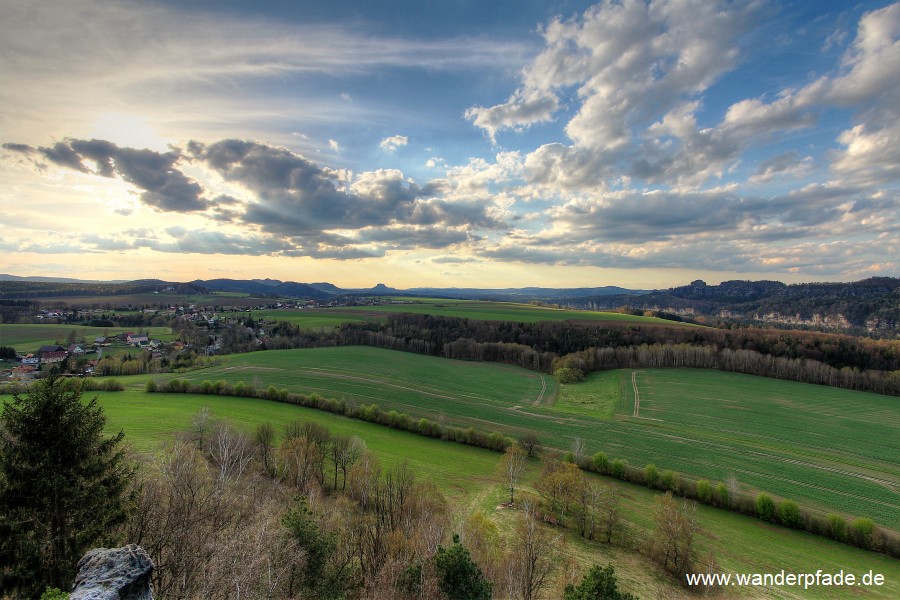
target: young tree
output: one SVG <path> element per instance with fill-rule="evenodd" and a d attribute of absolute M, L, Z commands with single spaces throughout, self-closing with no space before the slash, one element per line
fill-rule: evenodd
<path fill-rule="evenodd" d="M 468 550 L 460 543 L 458 535 L 453 535 L 453 546 L 448 549 L 439 546 L 433 558 L 440 584 L 440 588 L 450 600 L 491 600 L 492 583 L 485 579 L 481 571 L 477 565 L 471 558 Z"/>
<path fill-rule="evenodd" d="M 501 460 L 499 467 L 503 480 L 510 492 L 510 504 L 514 503 L 514 493 L 526 465 L 526 452 L 517 446 L 509 446 Z"/>
<path fill-rule="evenodd" d="M 533 506 L 526 502 L 524 518 L 517 528 L 512 554 L 508 559 L 513 561 L 514 567 L 513 572 L 515 580 L 513 587 L 518 590 L 518 596 L 523 600 L 533 600 L 539 596 L 549 577 L 556 565 L 556 557 L 559 553 L 559 537 L 550 535 L 547 531 L 537 520 Z"/>
<path fill-rule="evenodd" d="M 604 568 L 594 565 L 578 586 L 568 585 L 565 590 L 564 600 L 636 600 L 636 596 L 618 591 L 616 578 L 611 564 Z"/>
<path fill-rule="evenodd" d="M 540 451 L 541 443 L 537 433 L 533 432 L 526 432 L 519 440 L 519 444 L 526 453 L 528 458 L 532 458 Z"/>
<path fill-rule="evenodd" d="M 689 572 L 694 559 L 694 539 L 699 528 L 699 524 L 696 518 L 696 503 L 686 501 L 679 503 L 674 499 L 671 492 L 667 492 L 655 499 L 654 518 L 656 524 L 653 541 L 653 553 L 661 564 L 672 573 L 679 575 Z"/>
<path fill-rule="evenodd" d="M 51 377 L 34 384 L 25 396 L 16 395 L 2 408 L 0 446 L 0 565 L 0 588 L 5 594 L 16 590 L 20 596 L 37 597 L 48 585 L 64 589 L 71 587 L 77 561 L 86 550 L 99 543 L 109 541 L 114 527 L 124 521 L 126 514 L 126 491 L 135 472 L 127 462 L 121 443 L 124 433 L 109 437 L 102 435 L 106 419 L 96 397 L 83 404 L 80 384 Z"/>
<path fill-rule="evenodd" d="M 263 461 L 264 471 L 269 474 L 269 465 L 271 452 L 275 442 L 275 431 L 273 425 L 268 421 L 259 425 L 254 432 L 254 442 L 258 449 L 260 456 Z"/>

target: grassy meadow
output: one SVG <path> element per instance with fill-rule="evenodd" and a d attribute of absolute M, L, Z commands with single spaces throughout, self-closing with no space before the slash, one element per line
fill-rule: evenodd
<path fill-rule="evenodd" d="M 151 338 L 167 341 L 173 341 L 175 336 L 169 327 L 145 327 L 141 328 L 111 327 L 93 327 L 81 325 L 51 324 L 0 324 L 0 346 L 10 346 L 21 352 L 32 352 L 37 350 L 40 346 L 56 344 L 66 345 L 67 338 L 74 330 L 77 342 L 84 339 L 87 344 L 92 344 L 95 338 L 99 336 L 112 336 L 129 331 L 143 331 L 149 333 Z"/>
<path fill-rule="evenodd" d="M 473 510 L 482 510 L 495 521 L 502 532 L 511 532 L 518 514 L 514 511 L 495 509 L 508 496 L 495 473 L 500 454 L 485 450 L 431 439 L 319 411 L 264 400 L 187 394 L 149 394 L 139 391 L 98 393 L 108 419 L 108 431 L 123 430 L 130 445 L 149 455 L 178 432 L 189 428 L 191 417 L 203 406 L 209 407 L 214 417 L 224 419 L 249 432 L 260 423 L 270 422 L 279 430 L 292 419 L 318 421 L 335 433 L 359 436 L 376 454 L 384 467 L 404 461 L 420 476 L 431 478 L 453 503 L 460 519 Z M 900 562 L 811 535 L 787 529 L 711 507 L 699 506 L 698 516 L 703 528 L 700 544 L 701 552 L 712 551 L 725 572 L 813 572 L 817 569 L 862 573 L 872 571 L 886 575 L 887 585 L 877 588 L 857 588 L 852 591 L 860 598 L 894 598 L 900 596 Z M 567 531 L 565 553 L 576 558 L 582 565 L 613 563 L 622 586 L 644 598 L 694 598 L 643 556 L 626 550 L 583 540 Z M 652 508 L 655 491 L 605 478 L 599 478 L 606 484 L 618 486 L 623 497 L 623 515 L 635 532 L 646 533 L 652 528 Z M 729 588 L 725 597 L 822 598 L 844 598 L 849 590 L 825 587 L 810 590 L 741 588 Z M 536 478 L 541 466 L 533 460 L 528 469 L 526 488 Z"/>
<path fill-rule="evenodd" d="M 266 314 L 281 320 L 290 320 L 316 314 L 331 315 L 350 321 L 368 318 L 383 318 L 390 314 L 410 313 L 484 320 L 521 322 L 530 323 L 542 321 L 612 321 L 675 326 L 693 326 L 658 318 L 628 315 L 617 313 L 552 308 L 520 303 L 422 298 L 394 298 L 400 303 L 371 306 L 357 306 L 307 310 L 268 311 Z"/>
<path fill-rule="evenodd" d="M 240 381 L 258 388 L 274 385 L 292 391 L 332 397 L 443 421 L 448 424 L 500 432 L 515 437 L 527 431 L 537 431 L 546 446 L 567 450 L 576 437 L 583 439 L 588 455 L 601 450 L 610 458 L 622 458 L 639 468 L 649 463 L 693 477 L 722 481 L 735 478 L 740 489 L 750 493 L 762 490 L 823 512 L 838 512 L 852 517 L 865 516 L 890 529 L 899 530 L 900 446 L 897 442 L 898 418 L 893 397 L 724 372 L 686 369 L 640 370 L 634 375 L 641 401 L 637 418 L 634 414 L 634 390 L 631 370 L 593 373 L 581 384 L 560 385 L 550 376 L 503 364 L 464 362 L 368 347 L 342 347 L 262 352 L 221 357 L 220 365 L 177 375 L 195 382 L 223 380 L 233 384 Z M 137 390 L 151 376 L 118 379 Z M 175 375 L 153 376 L 161 382 Z"/>

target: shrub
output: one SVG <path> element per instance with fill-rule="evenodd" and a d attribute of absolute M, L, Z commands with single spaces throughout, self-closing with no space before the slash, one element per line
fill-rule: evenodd
<path fill-rule="evenodd" d="M 773 521 L 775 516 L 775 503 L 771 497 L 764 493 L 761 493 L 757 495 L 755 502 L 757 516 L 761 519 L 767 521 Z"/>
<path fill-rule="evenodd" d="M 148 380 L 145 385 L 145 392 L 149 393 L 153 393 L 157 391 L 157 386 L 155 381 L 153 380 Z"/>
<path fill-rule="evenodd" d="M 607 457 L 604 452 L 599 451 L 593 455 L 592 460 L 595 469 L 600 473 L 606 473 L 609 467 L 609 462 Z"/>
<path fill-rule="evenodd" d="M 500 451 L 505 450 L 506 446 L 506 437 L 502 434 L 498 432 L 491 432 L 488 436 L 488 445 L 491 450 Z"/>
<path fill-rule="evenodd" d="M 678 476 L 674 471 L 666 469 L 668 470 L 663 471 L 660 477 L 660 485 L 663 490 L 669 490 L 676 494 L 678 490 Z"/>
<path fill-rule="evenodd" d="M 729 503 L 729 492 L 727 486 L 723 483 L 718 483 L 715 489 L 716 502 L 723 507 L 727 507 Z"/>
<path fill-rule="evenodd" d="M 614 459 L 610 464 L 610 474 L 614 477 L 620 479 L 624 479 L 626 462 L 622 459 Z"/>
<path fill-rule="evenodd" d="M 777 510 L 778 520 L 784 525 L 790 527 L 799 529 L 803 528 L 803 516 L 797 503 L 791 500 L 784 500 L 778 503 Z"/>
<path fill-rule="evenodd" d="M 847 523 L 845 519 L 839 515 L 831 513 L 827 515 L 828 535 L 832 538 L 839 541 L 844 541 L 847 536 Z"/>
<path fill-rule="evenodd" d="M 555 377 L 560 384 L 568 384 L 577 383 L 583 381 L 585 377 L 584 373 L 579 369 L 568 367 L 564 367 L 555 370 L 553 373 L 554 379 Z"/>
<path fill-rule="evenodd" d="M 659 473 L 657 468 L 653 463 L 645 465 L 643 472 L 644 480 L 645 484 L 649 487 L 656 487 L 659 482 Z"/>
<path fill-rule="evenodd" d="M 713 490 L 709 480 L 702 479 L 696 482 L 696 495 L 698 500 L 704 503 L 709 503 L 713 497 Z"/>
<path fill-rule="evenodd" d="M 877 528 L 875 524 L 871 519 L 865 518 L 856 518 L 850 525 L 850 532 L 851 538 L 854 544 L 862 548 L 872 550 L 876 549 L 878 545 L 877 534 Z"/>

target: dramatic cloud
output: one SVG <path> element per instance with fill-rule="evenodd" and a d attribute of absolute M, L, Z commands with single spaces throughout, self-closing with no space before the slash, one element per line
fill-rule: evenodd
<path fill-rule="evenodd" d="M 181 157 L 178 151 L 160 153 L 145 149 L 122 148 L 108 141 L 69 139 L 49 147 L 34 148 L 19 144 L 4 144 L 4 148 L 17 152 L 42 157 L 53 164 L 85 173 L 92 173 L 109 179 L 116 176 L 142 190 L 140 197 L 144 203 L 160 211 L 173 212 L 187 212 L 202 211 L 209 207 L 209 202 L 203 198 L 203 187 L 174 167 Z M 37 166 L 44 167 L 43 163 L 36 161 Z M 88 166 L 87 162 L 93 163 L 93 170 Z"/>
<path fill-rule="evenodd" d="M 465 272 L 509 286 L 537 269 L 526 265 L 697 270 L 809 277 L 896 273 L 900 226 L 900 3 L 874 0 L 838 7 L 823 2 L 800 6 L 767 0 L 602 0 L 573 14 L 569 4 L 533 5 L 501 1 L 491 13 L 459 8 L 441 14 L 467 14 L 471 22 L 435 23 L 413 11 L 362 9 L 350 19 L 344 7 L 330 5 L 314 15 L 285 11 L 283 3 L 206 5 L 88 0 L 51 6 L 12 2 L 0 22 L 0 131 L 0 199 L 7 210 L 0 231 L 9 253 L 52 254 L 127 256 L 226 255 L 236 264 L 317 267 L 317 259 L 345 261 L 339 268 L 351 278 L 390 267 L 410 278 L 439 276 L 437 265 L 471 264 Z M 541 277 L 564 277 L 563 272 L 591 279 L 598 271 L 542 268 Z"/>

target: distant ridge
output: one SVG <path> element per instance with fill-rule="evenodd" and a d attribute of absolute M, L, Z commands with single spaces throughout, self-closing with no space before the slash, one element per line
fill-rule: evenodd
<path fill-rule="evenodd" d="M 71 278 L 59 277 L 29 276 L 19 276 L 7 274 L 0 274 L 0 281 L 26 281 L 48 283 L 69 283 L 90 284 L 94 283 L 99 284 L 118 284 L 127 283 L 129 280 L 88 280 Z"/>
<path fill-rule="evenodd" d="M 616 286 L 604 286 L 592 288 L 555 288 L 533 287 L 497 289 L 473 288 L 413 288 L 404 291 L 408 293 L 423 296 L 433 296 L 464 299 L 475 299 L 526 302 L 532 300 L 542 300 L 546 301 L 567 298 L 574 298 L 590 296 L 631 295 L 642 295 L 650 292 L 643 290 L 632 290 Z"/>
<path fill-rule="evenodd" d="M 687 285 L 656 291 L 643 295 L 592 295 L 575 298 L 558 298 L 559 302 L 570 308 L 606 309 L 626 306 L 636 309 L 662 310 L 684 314 L 706 315 L 730 320 L 836 330 L 865 329 L 869 331 L 897 332 L 900 328 L 900 278 L 888 277 L 875 277 L 849 283 L 815 283 L 787 284 L 776 281 L 725 281 L 718 285 L 709 285 L 699 279 Z"/>

